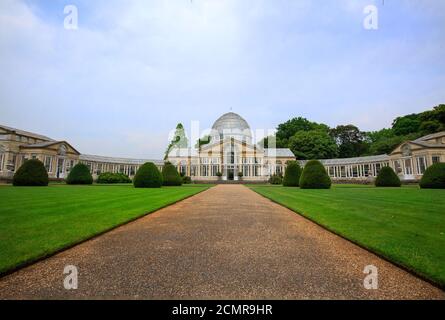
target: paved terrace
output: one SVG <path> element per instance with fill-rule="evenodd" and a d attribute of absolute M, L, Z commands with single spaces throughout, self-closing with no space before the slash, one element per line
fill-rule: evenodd
<path fill-rule="evenodd" d="M 242 185 L 219 185 L 193 197 L 166 208 L 0 279 L 0 298 L 102 298 L 111 299 L 115 298 L 146 299 L 152 298 L 229 299 L 233 298 L 264 299 L 416 299 L 445 298 L 444 292 L 307 220 L 285 208 L 265 199 Z M 76 265 L 79 270 L 79 286 L 77 290 L 66 290 L 63 286 L 63 270 L 66 265 Z M 377 266 L 379 271 L 379 290 L 367 290 L 363 288 L 364 267 L 371 264 Z"/>

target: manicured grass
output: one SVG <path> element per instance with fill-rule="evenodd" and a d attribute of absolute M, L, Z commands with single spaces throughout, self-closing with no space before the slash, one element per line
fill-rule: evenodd
<path fill-rule="evenodd" d="M 136 189 L 131 185 L 104 185 L 82 186 L 52 185 L 48 187 L 22 187 L 0 186 L 0 274 L 79 242 L 119 225 L 204 190 L 212 186 L 188 185 L 180 187 L 165 187 L 158 189 Z"/>
<path fill-rule="evenodd" d="M 289 188 L 278 186 L 261 186 L 251 185 L 251 189 L 285 206 L 339 234 L 437 283 L 441 286 L 445 287 L 445 190 L 429 190 L 411 186 L 399 188 L 381 188 L 345 185 L 337 185 L 329 190 L 302 190 L 298 188 Z"/>

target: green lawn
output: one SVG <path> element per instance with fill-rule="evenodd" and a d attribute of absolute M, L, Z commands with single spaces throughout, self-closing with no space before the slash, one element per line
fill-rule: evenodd
<path fill-rule="evenodd" d="M 136 189 L 131 185 L 104 185 L 82 186 L 51 185 L 47 187 L 22 187 L 0 186 L 0 274 L 74 244 L 126 222 L 209 188 L 211 186 L 185 185 L 181 187 L 165 187 L 158 189 Z"/>
<path fill-rule="evenodd" d="M 443 287 L 445 286 L 445 190 L 427 190 L 412 186 L 400 188 L 380 188 L 360 186 L 338 185 L 329 190 L 304 190 L 297 188 L 289 188 L 278 186 L 259 186 L 251 185 L 251 189 L 289 208 L 339 234 L 373 251 L 430 279 Z"/>

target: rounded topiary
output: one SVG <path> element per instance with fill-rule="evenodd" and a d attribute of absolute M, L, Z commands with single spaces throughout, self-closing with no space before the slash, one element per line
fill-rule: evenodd
<path fill-rule="evenodd" d="M 401 186 L 401 182 L 399 178 L 392 168 L 387 166 L 386 166 L 382 168 L 381 169 L 375 181 L 375 186 L 378 187 L 399 187 Z"/>
<path fill-rule="evenodd" d="M 287 165 L 285 172 L 285 174 L 283 180 L 283 186 L 298 187 L 301 174 L 301 168 L 297 161 L 290 161 Z"/>
<path fill-rule="evenodd" d="M 420 187 L 423 188 L 444 189 L 445 187 L 445 163 L 436 163 L 427 168 L 422 177 L 420 183 Z"/>
<path fill-rule="evenodd" d="M 176 168 L 173 164 L 169 163 L 165 163 L 162 170 L 163 185 L 168 186 L 178 186 L 182 185 L 182 179 Z"/>
<path fill-rule="evenodd" d="M 13 186 L 48 186 L 48 174 L 46 169 L 43 163 L 36 159 L 31 159 L 24 162 L 21 167 L 17 170 L 13 177 Z"/>
<path fill-rule="evenodd" d="M 299 184 L 300 188 L 305 189 L 329 189 L 331 186 L 331 180 L 326 171 L 325 168 L 321 162 L 316 160 L 312 160 L 307 162 L 301 174 Z"/>
<path fill-rule="evenodd" d="M 91 184 L 93 183 L 93 179 L 89 169 L 85 164 L 79 163 L 78 163 L 71 169 L 68 176 L 66 180 L 66 183 L 72 185 L 86 185 Z"/>
<path fill-rule="evenodd" d="M 134 187 L 139 188 L 161 188 L 163 181 L 162 175 L 155 164 L 151 162 L 147 162 L 140 167 L 137 172 L 133 180 Z"/>

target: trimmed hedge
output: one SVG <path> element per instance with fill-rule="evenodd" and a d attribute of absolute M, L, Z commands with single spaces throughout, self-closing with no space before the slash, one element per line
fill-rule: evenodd
<path fill-rule="evenodd" d="M 134 187 L 139 188 L 161 188 L 163 181 L 162 175 L 155 164 L 151 162 L 147 162 L 140 167 L 137 172 L 133 180 Z"/>
<path fill-rule="evenodd" d="M 192 181 L 191 177 L 187 176 L 183 176 L 185 177 L 182 177 L 182 183 L 185 184 L 191 184 L 192 182 Z"/>
<path fill-rule="evenodd" d="M 163 184 L 163 185 L 168 186 L 178 186 L 182 185 L 182 179 L 175 166 L 170 163 L 165 163 L 162 170 Z"/>
<path fill-rule="evenodd" d="M 42 162 L 36 159 L 31 159 L 24 162 L 21 166 L 16 172 L 13 177 L 13 186 L 47 186 L 49 181 L 48 174 L 44 165 Z"/>
<path fill-rule="evenodd" d="M 375 186 L 378 187 L 399 187 L 401 186 L 401 182 L 399 178 L 392 168 L 387 166 L 386 166 L 382 168 L 381 169 L 375 181 Z"/>
<path fill-rule="evenodd" d="M 281 176 L 276 174 L 272 174 L 274 175 L 271 175 L 269 179 L 269 183 L 273 185 L 280 185 L 282 184 L 282 180 L 283 180 Z"/>
<path fill-rule="evenodd" d="M 68 176 L 66 180 L 66 183 L 72 185 L 89 185 L 93 183 L 93 178 L 88 167 L 85 164 L 79 163 L 73 167 L 70 171 Z"/>
<path fill-rule="evenodd" d="M 326 171 L 323 165 L 320 161 L 316 160 L 309 160 L 306 164 L 301 174 L 299 184 L 300 188 L 305 189 L 329 189 L 331 186 L 331 180 Z"/>
<path fill-rule="evenodd" d="M 298 187 L 301 174 L 302 171 L 300 166 L 297 161 L 290 161 L 287 166 L 285 172 L 285 174 L 283 180 L 283 186 Z"/>
<path fill-rule="evenodd" d="M 436 163 L 427 168 L 427 169 L 424 173 L 422 179 L 421 177 L 420 186 L 421 188 L 440 189 L 444 189 L 445 187 L 445 163 Z"/>
<path fill-rule="evenodd" d="M 100 184 L 105 184 L 124 183 L 131 183 L 132 181 L 128 176 L 122 173 L 117 173 L 105 172 L 100 174 L 96 182 Z"/>

